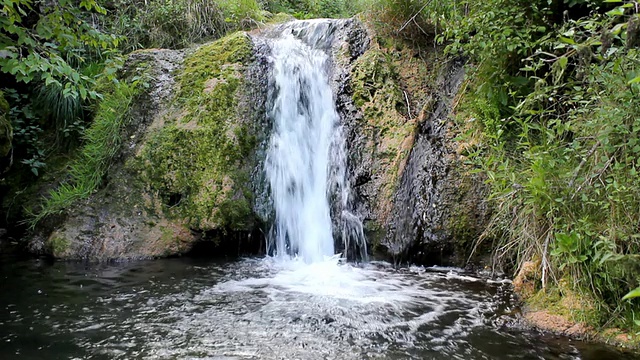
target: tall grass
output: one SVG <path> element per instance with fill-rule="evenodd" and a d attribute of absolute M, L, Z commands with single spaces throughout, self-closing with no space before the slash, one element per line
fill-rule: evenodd
<path fill-rule="evenodd" d="M 67 133 L 80 122 L 83 116 L 83 109 L 82 98 L 71 96 L 66 96 L 63 91 L 64 87 L 58 83 L 53 83 L 49 85 L 42 84 L 36 88 L 36 93 L 33 103 L 34 107 L 40 110 L 40 112 L 56 130 L 56 141 L 59 145 Z"/>
<path fill-rule="evenodd" d="M 108 16 L 104 18 L 105 25 L 113 32 L 124 36 L 126 40 L 121 43 L 121 48 L 126 52 L 142 48 L 184 48 L 193 43 L 216 39 L 236 30 L 246 30 L 261 26 L 268 18 L 268 12 L 273 14 L 283 12 L 299 18 L 313 18 L 324 17 L 331 18 L 350 17 L 368 7 L 370 0 L 305 0 L 301 1 L 281 0 L 161 0 L 131 1 L 117 0 Z"/>
<path fill-rule="evenodd" d="M 45 198 L 41 208 L 33 214 L 29 221 L 32 228 L 43 219 L 51 215 L 60 214 L 69 209 L 77 201 L 88 198 L 101 184 L 106 173 L 114 158 L 120 150 L 120 146 L 122 142 L 122 129 L 128 120 L 130 108 L 135 92 L 135 85 L 118 82 L 105 94 L 103 99 L 100 103 L 93 122 L 84 135 L 84 144 L 77 158 L 70 166 L 68 179 L 63 182 Z"/>

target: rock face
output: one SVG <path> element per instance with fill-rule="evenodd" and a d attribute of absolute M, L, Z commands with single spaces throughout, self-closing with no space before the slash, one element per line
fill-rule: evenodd
<path fill-rule="evenodd" d="M 453 63 L 443 69 L 438 82 L 441 91 L 435 95 L 430 110 L 426 110 L 424 117 L 416 129 L 415 141 L 393 198 L 392 214 L 383 244 L 389 249 L 391 254 L 422 263 L 464 265 L 474 242 L 483 231 L 488 222 L 490 213 L 486 201 L 488 190 L 479 175 L 472 174 L 455 151 L 455 143 L 448 131 L 451 119 L 451 103 L 458 92 L 464 76 L 462 63 Z"/>
<path fill-rule="evenodd" d="M 122 137 L 126 139 L 115 162 L 106 175 L 106 186 L 70 209 L 45 242 L 55 257 L 69 259 L 85 259 L 94 260 L 144 258 L 172 255 L 188 251 L 206 231 L 214 236 L 229 232 L 252 232 L 257 221 L 251 212 L 253 197 L 250 185 L 251 172 L 255 165 L 256 124 L 252 122 L 261 110 L 260 96 L 246 83 L 256 71 L 249 69 L 260 66 L 253 55 L 253 45 L 246 33 L 238 33 L 213 43 L 202 46 L 188 54 L 177 51 L 151 50 L 133 53 L 129 59 L 122 80 L 139 77 L 143 83 L 142 91 L 134 99 Z"/>
<path fill-rule="evenodd" d="M 443 66 L 423 61 L 414 47 L 398 41 L 381 44 L 383 37 L 372 34 L 371 39 L 377 39 L 362 56 L 350 64 L 351 74 L 347 89 L 352 98 L 341 105 L 350 131 L 350 149 L 359 208 L 364 218 L 368 236 L 376 250 L 384 252 L 396 262 L 414 262 L 426 264 L 452 264 L 464 266 L 474 242 L 483 231 L 488 221 L 490 213 L 485 201 L 487 189 L 478 175 L 472 175 L 457 152 L 455 141 L 450 133 L 452 101 L 458 92 L 464 76 L 463 63 L 456 62 Z"/>
<path fill-rule="evenodd" d="M 265 224 L 272 215 L 268 205 L 263 163 L 271 124 L 265 115 L 269 69 L 268 48 L 255 34 L 240 32 L 190 51 L 150 50 L 132 53 L 123 73 L 123 82 L 137 79 L 144 85 L 133 100 L 122 135 L 125 140 L 106 176 L 104 187 L 66 211 L 66 215 L 41 228 L 39 240 L 57 258 L 99 260 L 159 257 L 187 252 L 202 238 L 233 243 L 266 232 Z M 455 151 L 448 129 L 451 102 L 458 90 L 463 77 L 462 64 L 455 63 L 442 68 L 433 67 L 417 57 L 411 47 L 398 43 L 380 44 L 379 37 L 357 19 L 337 20 L 328 28 L 334 40 L 330 48 L 324 49 L 332 57 L 331 80 L 348 143 L 350 180 L 355 193 L 351 196 L 375 251 L 383 251 L 396 260 L 430 263 L 450 263 L 454 254 L 463 255 L 470 241 L 482 231 L 488 212 L 483 200 L 485 194 L 479 178 L 469 175 Z"/>

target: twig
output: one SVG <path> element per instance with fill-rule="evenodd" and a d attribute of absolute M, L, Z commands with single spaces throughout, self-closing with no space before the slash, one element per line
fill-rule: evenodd
<path fill-rule="evenodd" d="M 541 278 L 542 285 L 542 289 L 546 291 L 547 279 L 548 273 L 547 275 L 548 263 L 547 255 L 549 244 L 550 236 L 551 232 L 549 231 L 548 230 L 543 247 L 542 266 L 542 280 Z"/>
<path fill-rule="evenodd" d="M 588 160 L 595 152 L 600 144 L 600 141 L 596 141 L 596 142 L 587 154 L 582 160 L 575 172 L 574 175 L 568 185 L 569 188 L 572 188 L 578 176 L 580 171 L 584 165 L 585 165 Z"/>
<path fill-rule="evenodd" d="M 407 105 L 407 110 L 409 118 L 409 119 L 413 119 L 412 118 L 411 112 L 409 99 L 406 91 L 403 91 Z"/>
<path fill-rule="evenodd" d="M 417 12 L 408 20 L 404 23 L 404 25 L 397 31 L 400 32 L 406 28 L 410 22 L 414 21 L 414 20 L 430 3 L 434 0 L 430 0 Z"/>
<path fill-rule="evenodd" d="M 424 35 L 428 36 L 429 34 L 417 23 L 415 19 L 414 18 L 413 22 Z"/>

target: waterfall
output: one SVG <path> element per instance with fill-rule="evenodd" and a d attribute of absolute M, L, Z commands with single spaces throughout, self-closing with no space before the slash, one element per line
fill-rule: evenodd
<path fill-rule="evenodd" d="M 279 256 L 297 256 L 309 263 L 321 261 L 335 254 L 334 234 L 337 234 L 345 252 L 356 244 L 363 258 L 367 255 L 361 221 L 350 208 L 350 186 L 347 174 L 346 145 L 330 82 L 331 57 L 328 53 L 332 45 L 332 26 L 337 21 L 327 20 L 290 22 L 275 29 L 269 42 L 271 53 L 271 69 L 268 99 L 268 115 L 273 125 L 265 162 L 265 170 L 271 193 L 275 217 L 269 240 L 269 253 Z"/>

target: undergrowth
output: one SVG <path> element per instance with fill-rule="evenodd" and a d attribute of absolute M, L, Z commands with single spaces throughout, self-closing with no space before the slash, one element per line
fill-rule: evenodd
<path fill-rule="evenodd" d="M 136 92 L 137 83 L 130 84 L 120 81 L 109 85 L 109 89 L 104 91 L 104 97 L 100 102 L 93 122 L 84 134 L 84 143 L 77 158 L 70 165 L 67 178 L 43 200 L 42 206 L 29 218 L 29 224 L 33 229 L 42 219 L 55 214 L 59 214 L 70 208 L 77 201 L 88 198 L 100 186 L 107 171 L 113 159 L 119 151 L 122 143 L 122 130 L 129 118 L 130 107 Z"/>

